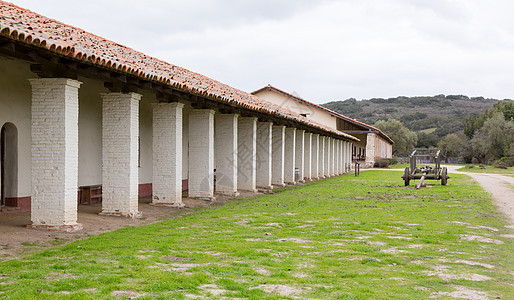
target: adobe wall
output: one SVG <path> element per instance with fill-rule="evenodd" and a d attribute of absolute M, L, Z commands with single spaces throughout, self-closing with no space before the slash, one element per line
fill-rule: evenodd
<path fill-rule="evenodd" d="M 291 98 L 277 92 L 267 90 L 263 90 L 256 95 L 265 100 L 273 103 L 297 113 L 302 114 L 308 114 L 307 118 L 336 130 L 337 130 L 336 121 L 337 123 L 337 118 L 331 115 L 327 112 L 306 104 L 301 103 Z"/>
<path fill-rule="evenodd" d="M 18 137 L 18 170 L 17 189 L 17 195 L 5 195 L 9 197 L 25 198 L 31 196 L 31 106 L 32 92 L 28 79 L 37 77 L 30 69 L 30 64 L 23 62 L 0 57 L 0 128 L 8 121 L 16 126 Z M 81 77 L 77 80 L 83 83 L 79 89 L 79 139 L 78 143 L 79 153 L 78 186 L 102 184 L 102 102 L 100 94 L 110 92 L 103 85 L 103 81 Z M 151 190 L 152 174 L 152 103 L 157 101 L 154 93 L 143 91 L 141 100 L 139 104 L 140 161 L 139 168 L 139 177 L 140 191 L 147 194 Z M 188 129 L 190 105 L 184 106 L 183 141 L 183 180 L 188 178 Z"/>

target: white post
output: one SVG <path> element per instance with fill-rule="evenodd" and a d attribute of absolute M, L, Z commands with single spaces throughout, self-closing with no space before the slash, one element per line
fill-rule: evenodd
<path fill-rule="evenodd" d="M 325 140 L 324 150 L 325 148 L 324 165 L 324 176 L 326 177 L 330 177 L 330 169 L 331 159 L 330 154 L 331 156 L 330 145 L 330 139 L 329 137 L 325 137 L 324 142 Z"/>
<path fill-rule="evenodd" d="M 238 164 L 238 114 L 217 114 L 215 117 L 215 157 L 216 179 L 216 191 L 226 195 L 237 196 Z"/>
<path fill-rule="evenodd" d="M 285 128 L 285 137 L 284 172 L 284 181 L 287 183 L 295 184 L 295 158 L 296 136 L 296 128 Z"/>
<path fill-rule="evenodd" d="M 189 120 L 189 166 L 188 193 L 190 198 L 199 198 L 207 200 L 214 200 L 214 117 L 215 111 L 210 109 L 194 109 L 190 111 Z"/>
<path fill-rule="evenodd" d="M 258 122 L 257 127 L 257 173 L 256 186 L 266 189 L 272 189 L 272 136 L 273 122 Z"/>
<path fill-rule="evenodd" d="M 138 164 L 139 116 L 139 102 L 141 98 L 141 94 L 131 93 L 102 93 L 102 163 L 102 215 L 109 215 L 136 218 L 141 217 L 141 212 L 138 211 L 138 188 L 139 184 L 138 177 Z"/>
<path fill-rule="evenodd" d="M 159 205 L 177 207 L 183 207 L 182 196 L 182 163 L 183 151 L 182 146 L 183 124 L 183 110 L 184 104 L 180 103 L 153 103 L 153 170 L 152 193 L 152 204 Z"/>
<path fill-rule="evenodd" d="M 312 153 L 311 160 L 311 179 L 319 180 L 319 164 L 320 158 L 319 160 L 320 154 L 320 146 L 319 148 L 320 142 L 320 135 L 318 134 L 313 134 L 312 137 L 312 142 L 311 153 Z"/>
<path fill-rule="evenodd" d="M 78 92 L 81 82 L 64 78 L 47 78 L 43 79 L 29 79 L 32 89 L 31 124 L 32 143 L 31 148 L 32 157 L 31 166 L 32 187 L 31 204 L 31 227 L 69 231 L 74 231 L 82 229 L 82 225 L 77 222 L 78 156 Z"/>
<path fill-rule="evenodd" d="M 312 156 L 312 152 L 311 154 L 312 148 L 312 138 L 313 134 L 311 133 L 306 133 L 305 136 L 304 166 L 305 171 L 304 172 L 304 176 L 305 180 L 311 180 L 312 178 L 312 162 L 311 164 Z"/>
<path fill-rule="evenodd" d="M 297 167 L 299 172 L 298 181 L 301 182 L 305 182 L 304 178 L 305 170 L 304 151 L 305 153 L 305 130 L 296 130 L 296 135 L 295 142 L 296 146 L 295 151 L 295 170 Z"/>
<path fill-rule="evenodd" d="M 330 138 L 331 146 L 331 163 L 330 161 L 331 169 L 330 167 L 331 174 L 329 175 L 334 176 L 337 174 L 336 170 L 337 166 L 336 161 L 336 139 L 332 138 Z"/>
<path fill-rule="evenodd" d="M 320 136 L 319 143 L 319 153 L 318 176 L 320 179 L 325 178 L 325 167 L 326 153 L 326 149 L 325 136 Z"/>
<path fill-rule="evenodd" d="M 257 122 L 257 118 L 253 117 L 239 117 L 238 134 L 238 189 L 256 192 L 256 144 Z"/>
<path fill-rule="evenodd" d="M 284 162 L 285 140 L 285 126 L 273 126 L 272 147 L 272 185 L 284 186 Z"/>

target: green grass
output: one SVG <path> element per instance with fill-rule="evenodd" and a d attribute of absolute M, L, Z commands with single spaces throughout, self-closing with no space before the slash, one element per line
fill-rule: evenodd
<path fill-rule="evenodd" d="M 425 299 L 438 292 L 450 292 L 459 287 L 486 293 L 492 298 L 508 299 L 513 293 L 514 242 L 500 235 L 513 233 L 491 204 L 491 198 L 466 176 L 453 174 L 448 186 L 444 187 L 435 181 L 428 182 L 428 187 L 418 190 L 413 187 L 404 187 L 399 171 L 365 171 L 358 177 L 347 175 L 292 188 L 281 189 L 276 194 L 232 200 L 225 204 L 198 210 L 183 217 L 142 227 L 129 227 L 83 240 L 37 252 L 23 258 L 0 263 L 0 299 L 113 299 L 121 295 L 128 298 L 138 296 L 142 299 L 182 299 L 193 296 L 217 298 L 275 299 L 296 297 L 314 299 Z M 489 238 L 499 244 L 464 239 L 464 234 Z M 468 280 L 474 274 L 488 277 L 485 281 Z M 291 287 L 291 295 L 283 292 L 284 287 Z M 482 265 L 469 265 L 471 261 Z M 268 293 L 275 290 L 283 293 Z"/>
<path fill-rule="evenodd" d="M 418 131 L 419 133 L 423 133 L 430 134 L 436 131 L 437 129 L 437 127 L 433 127 L 435 128 L 430 128 Z"/>
<path fill-rule="evenodd" d="M 484 168 L 479 167 L 479 165 L 467 165 L 463 167 L 458 169 L 458 171 L 468 172 L 479 173 L 491 173 L 505 175 L 510 176 L 514 176 L 514 167 L 510 167 L 506 169 L 494 168 L 496 167 L 490 166 L 484 166 Z"/>

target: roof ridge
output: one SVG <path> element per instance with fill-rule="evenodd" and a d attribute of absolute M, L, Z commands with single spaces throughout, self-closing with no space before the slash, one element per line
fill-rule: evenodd
<path fill-rule="evenodd" d="M 282 93 L 292 98 L 299 100 L 308 104 L 314 106 L 345 119 L 352 121 L 369 128 L 377 131 L 381 134 L 387 139 L 393 143 L 395 142 L 388 136 L 379 129 L 375 127 L 351 118 L 334 111 L 325 107 L 309 101 L 302 98 L 294 95 L 290 93 L 284 91 L 270 84 L 268 84 L 268 85 L 253 92 L 251 92 L 251 94 L 255 94 L 260 92 L 264 90 L 274 90 L 278 92 Z"/>
<path fill-rule="evenodd" d="M 48 50 L 73 59 L 90 63 L 98 66 L 144 79 L 165 84 L 177 89 L 218 101 L 256 111 L 268 113 L 279 117 L 288 119 L 337 135 L 354 140 L 359 140 L 351 135 L 336 131 L 324 125 L 308 119 L 282 107 L 273 104 L 260 98 L 225 84 L 201 74 L 148 55 L 128 47 L 78 28 L 20 7 L 14 4 L 0 0 L 0 35 L 13 40 Z"/>

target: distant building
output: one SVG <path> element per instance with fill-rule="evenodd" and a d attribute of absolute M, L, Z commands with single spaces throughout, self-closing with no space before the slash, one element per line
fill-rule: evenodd
<path fill-rule="evenodd" d="M 350 134 L 360 139 L 360 141 L 353 144 L 352 149 L 352 161 L 359 161 L 366 167 L 373 167 L 375 161 L 379 159 L 392 157 L 392 146 L 395 142 L 380 130 L 374 127 L 350 118 L 324 107 L 313 103 L 299 97 L 283 91 L 275 87 L 269 85 L 251 93 L 268 101 L 304 116 L 316 122 L 344 133 Z"/>

